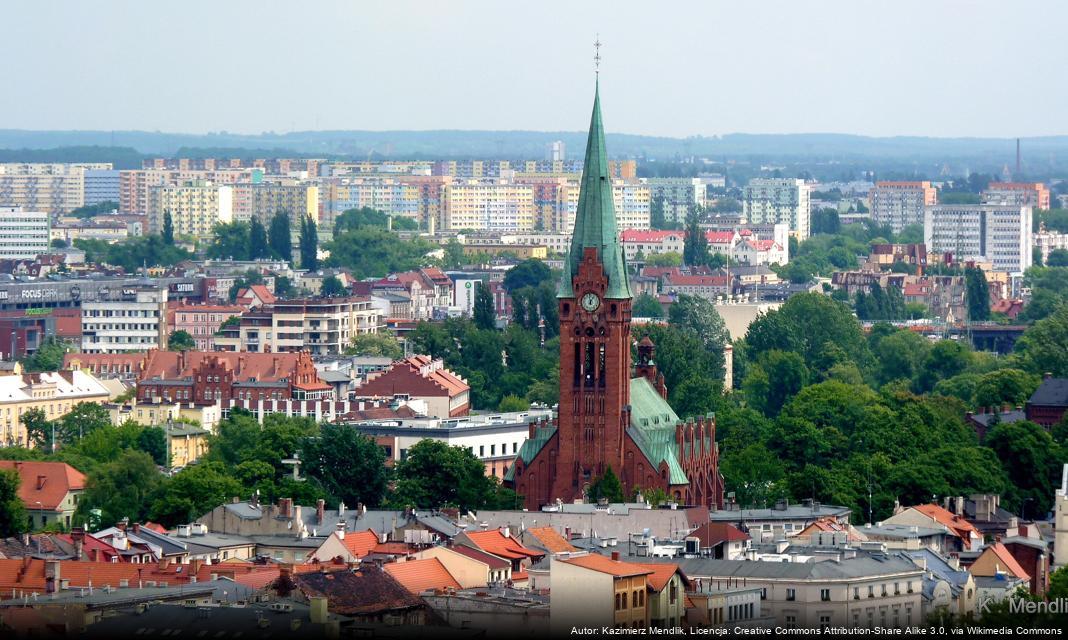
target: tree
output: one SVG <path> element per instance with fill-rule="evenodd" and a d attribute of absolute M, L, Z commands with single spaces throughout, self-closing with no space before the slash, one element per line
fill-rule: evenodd
<path fill-rule="evenodd" d="M 339 297 L 344 296 L 349 292 L 338 277 L 334 275 L 330 275 L 322 280 L 319 294 L 324 297 Z"/>
<path fill-rule="evenodd" d="M 663 195 L 659 194 L 654 195 L 650 203 L 650 227 L 658 230 L 667 228 L 667 226 L 664 209 L 664 200 Z"/>
<path fill-rule="evenodd" d="M 163 429 L 158 427 L 145 427 L 140 430 L 137 437 L 136 448 L 150 455 L 157 465 L 166 467 L 170 465 L 168 454 L 167 436 Z"/>
<path fill-rule="evenodd" d="M 374 333 L 360 334 L 354 337 L 350 346 L 346 350 L 346 355 L 385 357 L 395 360 L 401 359 L 403 355 L 403 350 L 394 333 L 388 330 L 384 329 Z"/>
<path fill-rule="evenodd" d="M 501 400 L 496 409 L 500 412 L 518 412 L 527 411 L 530 407 L 530 403 L 525 399 L 515 395 L 506 395 Z"/>
<path fill-rule="evenodd" d="M 53 238 L 49 244 L 50 248 L 63 249 L 68 248 L 68 244 L 66 240 L 62 238 Z"/>
<path fill-rule="evenodd" d="M 676 252 L 667 252 L 663 253 L 655 253 L 648 255 L 645 259 L 645 265 L 655 267 L 680 267 L 683 263 L 683 256 Z"/>
<path fill-rule="evenodd" d="M 168 245 L 174 245 L 174 230 L 172 216 L 168 209 L 164 214 L 161 238 L 164 243 Z"/>
<path fill-rule="evenodd" d="M 647 293 L 642 293 L 634 299 L 632 310 L 633 316 L 645 318 L 662 318 L 664 315 L 663 307 L 656 298 Z"/>
<path fill-rule="evenodd" d="M 684 240 L 683 262 L 689 266 L 699 266 L 708 264 L 710 257 L 708 247 L 708 241 L 704 231 L 700 226 L 700 217 L 696 209 L 692 208 L 689 212 L 686 219 L 686 230 Z"/>
<path fill-rule="evenodd" d="M 680 294 L 676 302 L 670 306 L 668 315 L 670 324 L 692 333 L 698 337 L 707 351 L 721 354 L 724 346 L 731 341 L 722 318 L 711 301 L 703 297 Z"/>
<path fill-rule="evenodd" d="M 882 338 L 872 348 L 877 366 L 876 374 L 880 383 L 885 383 L 895 380 L 902 379 L 910 381 L 917 375 L 931 348 L 928 340 L 921 335 L 906 329 L 902 329 Z"/>
<path fill-rule="evenodd" d="M 0 470 L 0 538 L 13 537 L 28 530 L 29 516 L 22 500 L 19 496 L 20 476 L 15 469 L 9 470 Z"/>
<path fill-rule="evenodd" d="M 1014 346 L 1025 370 L 1041 375 L 1049 373 L 1056 377 L 1068 377 L 1068 304 L 1062 304 L 1049 316 L 1037 322 L 1025 331 Z"/>
<path fill-rule="evenodd" d="M 1034 515 L 1046 513 L 1051 506 L 1057 479 L 1060 475 L 1056 447 L 1051 436 L 1040 426 L 1028 421 L 996 424 L 988 433 L 984 444 L 995 451 L 1012 484 L 1009 500 L 1018 508 L 1028 499 L 1033 500 Z"/>
<path fill-rule="evenodd" d="M 800 355 L 796 353 L 772 350 L 762 354 L 756 363 L 751 368 L 742 386 L 750 406 L 756 408 L 769 416 L 777 415 L 785 403 L 808 384 L 809 372 Z"/>
<path fill-rule="evenodd" d="M 302 219 L 299 238 L 300 258 L 301 268 L 310 271 L 318 271 L 318 245 L 317 226 L 315 222 L 311 217 L 306 215 Z"/>
<path fill-rule="evenodd" d="M 514 496 L 501 491 L 496 478 L 486 476 L 484 463 L 466 448 L 451 446 L 438 440 L 424 439 L 409 448 L 407 457 L 396 465 L 396 488 L 389 501 L 396 507 L 413 506 L 423 508 L 436 508 L 444 506 L 453 506 L 465 511 L 502 506 L 515 507 Z"/>
<path fill-rule="evenodd" d="M 213 230 L 213 239 L 206 252 L 207 257 L 218 259 L 249 260 L 249 224 L 241 221 L 228 223 L 217 223 Z"/>
<path fill-rule="evenodd" d="M 1047 267 L 1068 267 L 1068 249 L 1055 249 L 1050 251 L 1045 262 Z"/>
<path fill-rule="evenodd" d="M 507 271 L 503 281 L 503 286 L 510 294 L 520 289 L 528 287 L 536 287 L 545 282 L 552 281 L 552 271 L 541 259 L 531 258 L 521 262 Z"/>
<path fill-rule="evenodd" d="M 966 268 L 965 274 L 968 317 L 969 321 L 986 321 L 990 319 L 990 293 L 986 278 L 982 270 L 975 268 Z"/>
<path fill-rule="evenodd" d="M 272 254 L 276 257 L 292 264 L 292 244 L 289 214 L 286 211 L 280 210 L 275 213 L 270 222 L 268 243 Z"/>
<path fill-rule="evenodd" d="M 89 475 L 85 493 L 80 500 L 75 520 L 79 522 L 87 522 L 91 511 L 98 508 L 101 512 L 100 522 L 107 526 L 126 518 L 133 522 L 143 522 L 149 514 L 148 509 L 152 497 L 163 482 L 163 477 L 158 470 L 152 457 L 143 451 L 125 450 L 114 460 L 105 464 Z"/>
<path fill-rule="evenodd" d="M 242 488 L 239 482 L 229 474 L 225 466 L 216 462 L 198 462 L 198 464 L 187 467 L 166 481 L 159 490 L 155 499 L 151 502 L 150 515 L 152 519 L 168 527 L 190 522 L 233 497 L 241 494 Z"/>
<path fill-rule="evenodd" d="M 492 295 L 487 285 L 480 282 L 477 287 L 473 308 L 473 318 L 476 326 L 482 329 L 492 329 L 496 328 L 496 312 Z"/>
<path fill-rule="evenodd" d="M 303 447 L 307 473 L 319 481 L 327 493 L 333 498 L 352 506 L 361 503 L 374 507 L 382 503 L 387 491 L 389 476 L 385 452 L 371 437 L 364 435 L 354 426 L 341 424 L 326 424 L 318 437 L 309 438 Z"/>
<path fill-rule="evenodd" d="M 769 311 L 750 324 L 746 336 L 746 343 L 754 358 L 764 351 L 775 349 L 798 352 L 813 373 L 823 373 L 816 364 L 827 343 L 838 346 L 862 371 L 866 370 L 870 359 L 870 354 L 859 323 L 847 306 L 818 293 L 802 293 L 791 297 L 777 310 Z"/>
<path fill-rule="evenodd" d="M 260 219 L 255 217 L 250 221 L 249 232 L 249 245 L 248 252 L 250 259 L 269 258 L 271 252 L 265 227 Z"/>
<path fill-rule="evenodd" d="M 455 238 L 450 238 L 443 246 L 443 250 L 444 256 L 442 262 L 443 267 L 447 269 L 456 269 L 462 267 L 465 263 L 466 257 L 464 253 L 463 245 L 458 242 Z"/>
<path fill-rule="evenodd" d="M 1017 369 L 1007 368 L 993 371 L 982 375 L 977 382 L 974 394 L 975 404 L 980 407 L 1001 406 L 1005 404 L 1016 405 L 1021 405 L 1029 399 L 1041 382 L 1041 376 Z"/>
<path fill-rule="evenodd" d="M 177 330 L 172 332 L 168 338 L 167 345 L 169 351 L 175 351 L 182 352 L 196 349 L 196 344 L 194 339 L 187 331 L 181 330 Z"/>
<path fill-rule="evenodd" d="M 20 421 L 26 431 L 27 437 L 27 445 L 31 445 L 38 449 L 53 451 L 55 448 L 52 438 L 53 434 L 53 428 L 51 423 L 47 419 L 43 410 L 39 408 L 35 408 L 24 412 L 20 418 Z"/>
<path fill-rule="evenodd" d="M 428 256 L 436 247 L 425 240 L 418 238 L 403 241 L 396 235 L 387 231 L 371 227 L 365 227 L 354 230 L 350 230 L 336 237 L 324 247 L 330 252 L 329 265 L 348 269 L 355 278 L 382 277 L 390 273 L 408 271 L 428 264 Z"/>
<path fill-rule="evenodd" d="M 48 336 L 43 340 L 34 353 L 23 359 L 22 363 L 27 372 L 58 371 L 62 366 L 64 357 L 68 349 L 67 345 L 54 336 Z"/>
<path fill-rule="evenodd" d="M 610 464 L 601 476 L 594 479 L 590 484 L 587 493 L 588 498 L 598 503 L 601 500 L 605 500 L 610 503 L 621 503 L 625 501 L 622 485 L 619 479 L 614 472 Z"/>

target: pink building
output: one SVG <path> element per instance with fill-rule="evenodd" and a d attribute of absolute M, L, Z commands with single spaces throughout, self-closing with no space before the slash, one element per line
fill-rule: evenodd
<path fill-rule="evenodd" d="M 168 309 L 168 333 L 181 330 L 190 334 L 196 342 L 196 351 L 214 351 L 214 338 L 222 323 L 232 316 L 239 316 L 246 309 L 239 305 L 205 305 L 175 304 Z"/>

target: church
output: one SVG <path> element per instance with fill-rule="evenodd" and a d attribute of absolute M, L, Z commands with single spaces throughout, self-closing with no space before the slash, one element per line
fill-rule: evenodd
<path fill-rule="evenodd" d="M 617 228 L 599 99 L 596 90 L 573 234 L 558 293 L 560 332 L 560 386 L 558 414 L 554 421 L 530 424 L 530 434 L 505 477 L 505 484 L 523 497 L 526 509 L 537 510 L 543 506 L 583 499 L 590 485 L 610 468 L 619 478 L 628 497 L 637 490 L 662 489 L 674 502 L 718 508 L 723 506 L 723 481 L 719 471 L 714 417 L 710 416 L 680 420 L 668 403 L 663 375 L 657 372 L 654 344 L 646 337 L 637 345 L 638 363 L 632 364 L 631 306 L 633 297 Z"/>

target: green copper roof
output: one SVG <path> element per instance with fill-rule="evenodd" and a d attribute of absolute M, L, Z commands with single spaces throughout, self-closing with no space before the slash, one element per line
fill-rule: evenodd
<path fill-rule="evenodd" d="M 656 390 L 645 377 L 637 377 L 630 380 L 631 404 L 630 426 L 627 431 L 631 438 L 650 462 L 657 467 L 663 461 L 667 465 L 670 485 L 688 485 L 688 479 L 679 461 L 679 449 L 676 439 L 676 424 L 680 420 L 668 403 Z"/>
<path fill-rule="evenodd" d="M 536 428 L 534 437 L 525 440 L 518 453 L 518 457 L 522 459 L 524 463 L 529 465 L 540 451 L 549 441 L 556 432 L 558 428 L 550 426 Z M 515 464 L 512 464 L 504 476 L 504 480 L 509 481 L 514 480 Z"/>
<path fill-rule="evenodd" d="M 610 177 L 602 123 L 598 88 L 596 92 L 587 144 L 574 229 L 567 261 L 569 268 L 563 273 L 559 297 L 574 297 L 572 280 L 577 273 L 584 249 L 588 247 L 596 248 L 608 278 L 607 299 L 623 299 L 632 297 L 622 248 L 619 239 L 614 208 L 613 192 Z"/>

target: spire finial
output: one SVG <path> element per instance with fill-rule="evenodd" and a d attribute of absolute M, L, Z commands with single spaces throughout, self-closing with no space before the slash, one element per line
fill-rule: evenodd
<path fill-rule="evenodd" d="M 602 45 L 599 39 L 599 34 L 598 34 L 594 43 L 595 51 L 594 61 L 595 63 L 595 74 L 599 76 L 599 68 L 601 57 L 599 51 Z"/>

